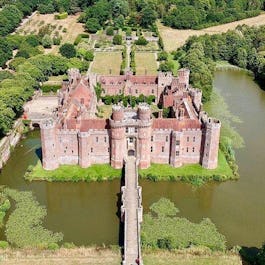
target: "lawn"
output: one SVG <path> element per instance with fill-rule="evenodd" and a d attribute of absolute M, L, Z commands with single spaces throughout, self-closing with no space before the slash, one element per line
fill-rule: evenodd
<path fill-rule="evenodd" d="M 157 69 L 158 67 L 156 59 L 155 53 L 149 52 L 136 52 L 135 55 L 136 73 L 136 75 L 153 75 L 157 74 Z"/>
<path fill-rule="evenodd" d="M 71 181 L 75 182 L 80 181 L 97 181 L 110 180 L 121 177 L 122 171 L 121 169 L 116 169 L 112 168 L 109 164 L 97 165 L 93 165 L 87 168 L 82 168 L 77 165 L 61 165 L 58 169 L 52 170 L 44 170 L 40 161 L 39 160 L 36 166 L 30 166 L 27 171 L 24 177 L 30 181 L 35 180 L 58 181 L 62 182 L 65 181 Z"/>
<path fill-rule="evenodd" d="M 139 170 L 139 173 L 142 178 L 150 179 L 155 181 L 174 180 L 180 180 L 191 183 L 197 185 L 203 184 L 204 182 L 214 180 L 219 181 L 223 181 L 236 178 L 233 173 L 227 162 L 223 153 L 219 150 L 219 155 L 218 168 L 210 170 L 203 168 L 200 164 L 185 165 L 179 168 L 174 168 L 169 165 L 165 164 L 153 164 L 147 169 Z"/>
<path fill-rule="evenodd" d="M 168 27 L 164 26 L 161 22 L 157 22 L 158 29 L 163 41 L 165 51 L 170 52 L 175 50 L 183 45 L 190 36 L 197 35 L 197 36 L 207 34 L 217 34 L 225 32 L 235 29 L 238 25 L 242 25 L 244 24 L 250 26 L 255 26 L 264 25 L 265 23 L 265 14 L 261 14 L 261 15 L 254 17 L 241 20 L 233 22 L 220 25 L 207 28 L 200 30 L 190 30 L 192 29 L 182 30 L 175 29 Z"/>
<path fill-rule="evenodd" d="M 107 75 L 119 75 L 120 73 L 120 68 L 122 60 L 122 57 L 121 52 L 97 52 L 95 53 L 94 62 L 93 60 L 91 71 L 95 73 Z"/>

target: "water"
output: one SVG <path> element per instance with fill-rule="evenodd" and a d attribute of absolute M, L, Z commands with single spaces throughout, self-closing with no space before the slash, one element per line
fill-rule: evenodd
<path fill-rule="evenodd" d="M 180 211 L 180 215 L 194 222 L 199 222 L 205 217 L 209 217 L 216 225 L 219 231 L 225 235 L 229 245 L 255 246 L 259 247 L 265 239 L 265 143 L 264 139 L 265 125 L 265 93 L 253 82 L 251 77 L 242 72 L 232 71 L 217 71 L 214 83 L 217 89 L 224 97 L 231 111 L 244 122 L 236 125 L 239 132 L 244 137 L 246 147 L 236 151 L 237 162 L 239 166 L 240 180 L 221 183 L 212 183 L 196 189 L 187 184 L 176 182 L 158 182 L 140 181 L 143 188 L 143 202 L 144 210 L 147 211 L 150 205 L 162 197 L 166 197 L 175 202 Z M 64 241 L 73 242 L 77 245 L 106 244 L 117 244 L 119 236 L 118 200 L 120 185 L 118 180 L 109 182 L 91 183 L 66 183 L 26 182 L 22 177 L 28 165 L 36 163 L 37 159 L 36 149 L 40 148 L 39 131 L 34 131 L 26 139 L 22 140 L 0 175 L 0 183 L 19 190 L 32 190 L 40 203 L 46 206 L 48 214 L 45 220 L 45 226 L 54 231 L 60 231 L 64 233 Z"/>

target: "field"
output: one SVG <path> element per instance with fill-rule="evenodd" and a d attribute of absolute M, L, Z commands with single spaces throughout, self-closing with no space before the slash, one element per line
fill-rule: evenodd
<path fill-rule="evenodd" d="M 122 60 L 122 57 L 121 52 L 96 52 L 95 55 L 94 60 L 92 64 L 91 71 L 95 73 L 106 75 L 119 75 L 120 73 L 120 68 Z"/>
<path fill-rule="evenodd" d="M 210 34 L 210 35 L 224 32 L 235 29 L 238 25 L 242 25 L 245 24 L 251 26 L 255 26 L 264 25 L 265 23 L 265 14 L 261 14 L 261 15 L 254 17 L 245 19 L 238 21 L 211 27 L 205 29 L 199 30 L 183 30 L 173 29 L 169 27 L 162 25 L 162 23 L 158 22 L 157 25 L 160 33 L 163 40 L 164 46 L 166 51 L 169 52 L 173 51 L 182 46 L 190 36 L 197 35 L 197 36 L 206 34 Z"/>
<path fill-rule="evenodd" d="M 119 250 L 114 250 L 103 248 L 88 248 L 80 247 L 82 248 L 66 249 L 63 248 L 55 251 L 35 250 L 25 249 L 27 250 L 13 250 L 9 249 L 5 250 L 0 250 L 1 263 L 8 265 L 13 265 L 17 264 L 24 265 L 31 265 L 35 264 L 42 265 L 70 265 L 74 264 L 103 265 L 107 264 L 110 265 L 117 265 L 121 264 L 121 256 Z M 208 254 L 194 253 L 189 254 L 187 250 L 181 250 L 176 252 L 158 251 L 155 253 L 143 253 L 144 265 L 223 265 L 242 265 L 242 262 L 239 256 L 234 254 L 214 253 Z"/>
<path fill-rule="evenodd" d="M 135 55 L 136 71 L 136 75 L 153 75 L 157 74 L 157 68 L 158 68 L 156 59 L 155 54 L 156 53 L 148 52 L 136 52 Z"/>
<path fill-rule="evenodd" d="M 31 18 L 15 31 L 23 35 L 34 34 L 38 34 L 40 28 L 46 25 L 50 24 L 53 29 L 51 36 L 55 35 L 56 30 L 62 38 L 61 44 L 68 42 L 74 43 L 74 41 L 79 34 L 84 32 L 83 24 L 77 22 L 79 15 L 69 15 L 67 18 L 59 20 L 54 18 L 55 14 L 48 14 L 42 15 L 44 14 L 35 13 Z M 48 49 L 47 51 L 55 53 L 58 51 L 58 46 L 53 46 L 52 49 Z"/>

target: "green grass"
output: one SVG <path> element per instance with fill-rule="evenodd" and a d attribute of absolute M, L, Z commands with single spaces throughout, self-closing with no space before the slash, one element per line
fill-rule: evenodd
<path fill-rule="evenodd" d="M 173 64 L 173 68 L 172 71 L 174 76 L 177 76 L 179 68 L 180 68 L 180 63 L 178 61 L 174 60 L 174 55 L 170 53 L 168 55 L 168 59 L 169 63 L 172 63 Z"/>
<path fill-rule="evenodd" d="M 136 71 L 136 75 L 153 75 L 157 74 L 157 64 L 155 56 L 155 54 L 151 52 L 135 52 L 135 57 Z"/>
<path fill-rule="evenodd" d="M 223 181 L 236 178 L 233 173 L 225 158 L 224 154 L 219 150 L 218 168 L 210 170 L 203 168 L 200 164 L 185 165 L 181 167 L 177 168 L 172 167 L 166 164 L 153 164 L 147 169 L 139 170 L 139 173 L 142 178 L 144 178 L 156 181 L 169 180 L 179 180 L 191 183 L 197 185 L 203 184 L 204 182 L 214 180 L 219 181 Z"/>
<path fill-rule="evenodd" d="M 120 68 L 122 61 L 122 57 L 121 52 L 96 52 L 95 55 L 94 60 L 92 66 L 92 72 L 100 74 L 109 75 L 119 75 L 120 73 Z"/>
<path fill-rule="evenodd" d="M 92 181 L 96 181 L 111 180 L 116 178 L 120 178 L 123 170 L 112 168 L 109 164 L 93 165 L 87 168 L 82 168 L 77 165 L 61 165 L 58 169 L 52 170 L 44 170 L 40 161 L 39 161 L 36 166 L 30 166 L 27 171 L 24 177 L 30 181 L 35 180 L 58 181 L 62 182 L 65 181 L 71 181 L 75 182 L 80 181 L 85 181 L 89 182 Z"/>

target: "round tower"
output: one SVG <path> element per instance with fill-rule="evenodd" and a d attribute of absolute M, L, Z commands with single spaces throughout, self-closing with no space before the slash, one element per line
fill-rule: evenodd
<path fill-rule="evenodd" d="M 139 167 L 143 169 L 143 168 L 147 168 L 150 166 L 151 160 L 151 110 L 149 105 L 145 103 L 143 103 L 139 105 L 138 110 L 138 118 L 140 121 L 138 131 L 138 137 L 139 163 Z"/>
<path fill-rule="evenodd" d="M 189 85 L 189 80 L 190 70 L 186 68 L 183 68 L 179 70 L 178 73 L 179 83 L 185 84 L 186 87 L 190 86 Z"/>
<path fill-rule="evenodd" d="M 202 165 L 204 168 L 211 169 L 215 169 L 218 165 L 218 155 L 219 145 L 220 133 L 221 123 L 219 120 L 211 118 L 207 118 L 209 119 L 205 122 L 205 126 L 203 134 L 204 134 L 204 143 L 203 150 Z"/>
<path fill-rule="evenodd" d="M 50 119 L 46 120 L 40 124 L 41 134 L 42 154 L 42 160 L 43 168 L 47 170 L 53 170 L 59 167 L 58 157 L 57 152 L 57 141 L 56 128 L 55 123 L 53 119 Z"/>
<path fill-rule="evenodd" d="M 112 108 L 112 118 L 110 122 L 111 130 L 111 166 L 115 168 L 122 168 L 123 166 L 123 162 L 125 155 L 126 147 L 125 128 L 122 122 L 123 122 L 124 116 L 124 110 L 122 106 L 118 105 L 114 105 Z"/>

